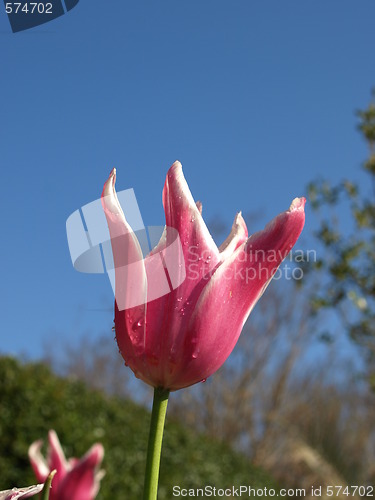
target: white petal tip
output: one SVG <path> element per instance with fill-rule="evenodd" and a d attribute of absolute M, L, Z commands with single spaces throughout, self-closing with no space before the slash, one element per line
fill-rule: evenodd
<path fill-rule="evenodd" d="M 36 460 L 36 461 L 40 459 L 41 455 L 40 456 L 40 451 L 43 445 L 43 440 L 40 439 L 32 443 L 29 447 L 28 454 L 30 459 L 32 460 Z"/>
<path fill-rule="evenodd" d="M 303 211 L 306 202 L 306 198 L 302 197 L 300 198 L 295 198 L 292 202 L 290 206 L 288 211 L 291 212 L 297 210 Z"/>
<path fill-rule="evenodd" d="M 109 177 L 107 181 L 107 183 L 112 185 L 113 186 L 115 185 L 116 179 L 116 168 L 113 168 L 110 173 Z"/>
<path fill-rule="evenodd" d="M 180 161 L 176 160 L 172 165 L 170 169 L 170 171 L 175 171 L 175 170 L 183 172 L 182 171 L 182 165 Z"/>
<path fill-rule="evenodd" d="M 234 223 L 239 224 L 241 224 L 242 225 L 244 220 L 242 215 L 242 211 L 238 212 L 235 216 Z"/>

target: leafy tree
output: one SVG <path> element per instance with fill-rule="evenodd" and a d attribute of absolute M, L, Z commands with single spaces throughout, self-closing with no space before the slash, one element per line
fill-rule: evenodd
<path fill-rule="evenodd" d="M 335 185 L 324 180 L 310 183 L 308 187 L 309 200 L 316 211 L 322 209 L 324 214 L 317 235 L 323 246 L 323 257 L 315 263 L 315 268 L 323 271 L 320 288 L 313 298 L 314 311 L 325 308 L 334 308 L 339 312 L 339 316 L 350 335 L 364 350 L 368 362 L 370 383 L 375 390 L 375 88 L 373 94 L 374 101 L 370 103 L 367 109 L 357 112 L 360 121 L 358 127 L 369 147 L 369 157 L 363 166 L 368 182 L 363 190 L 357 183 L 346 179 Z M 338 210 L 340 215 L 335 214 L 334 208 Z"/>

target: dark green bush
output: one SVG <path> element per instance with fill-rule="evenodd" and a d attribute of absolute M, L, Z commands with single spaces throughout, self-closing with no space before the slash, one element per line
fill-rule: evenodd
<path fill-rule="evenodd" d="M 82 382 L 59 378 L 42 364 L 22 364 L 13 358 L 0 358 L 0 490 L 19 485 L 33 484 L 35 480 L 28 461 L 27 452 L 30 444 L 38 438 L 46 439 L 48 430 L 54 428 L 58 434 L 67 456 L 81 457 L 94 442 L 102 442 L 105 448 L 105 459 L 103 465 L 106 472 L 98 498 L 116 500 L 137 500 L 141 499 L 150 414 L 145 409 L 127 400 L 120 400 L 89 389 Z M 249 485 L 255 487 L 274 486 L 272 480 L 262 471 L 251 465 L 242 455 L 234 453 L 226 446 L 194 434 L 167 418 L 161 467 L 159 500 L 173 499 L 172 486 L 191 487 L 203 487 L 208 484 L 218 487 Z"/>

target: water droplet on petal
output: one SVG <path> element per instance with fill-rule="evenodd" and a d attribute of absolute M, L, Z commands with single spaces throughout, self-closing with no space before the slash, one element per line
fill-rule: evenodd
<path fill-rule="evenodd" d="M 202 383 L 206 382 L 207 379 L 205 378 L 201 380 Z"/>
<path fill-rule="evenodd" d="M 143 319 L 139 319 L 139 320 L 134 322 L 132 326 L 132 328 L 133 332 L 137 332 L 144 324 L 144 320 Z"/>
<path fill-rule="evenodd" d="M 179 302 L 183 301 L 182 300 L 182 297 L 178 297 L 177 300 Z"/>
<path fill-rule="evenodd" d="M 193 359 L 197 359 L 198 355 L 198 353 L 197 352 L 193 352 L 192 357 Z"/>
<path fill-rule="evenodd" d="M 179 312 L 180 312 L 181 316 L 184 316 L 185 312 L 184 308 L 182 307 Z"/>

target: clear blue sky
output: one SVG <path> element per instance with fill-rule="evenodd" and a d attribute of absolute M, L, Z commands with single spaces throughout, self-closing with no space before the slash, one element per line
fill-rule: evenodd
<path fill-rule="evenodd" d="M 112 294 L 106 275 L 81 275 L 72 268 L 65 233 L 65 220 L 75 209 L 99 197 L 110 169 L 118 167 L 118 189 L 134 188 L 146 225 L 163 224 L 161 193 L 166 171 L 175 159 L 181 160 L 194 197 L 203 201 L 204 215 L 210 220 L 219 215 L 229 226 L 236 211 L 250 212 L 261 208 L 268 218 L 287 208 L 295 196 L 304 194 L 306 184 L 320 174 L 332 179 L 358 176 L 358 166 L 367 156 L 366 146 L 357 132 L 354 110 L 368 105 L 371 87 L 375 85 L 374 35 L 375 7 L 374 0 L 317 0 L 313 2 L 298 0 L 215 0 L 109 1 L 81 0 L 77 6 L 61 18 L 29 31 L 12 34 L 4 10 L 0 10 L 0 147 L 2 202 L 1 352 L 38 356 L 44 338 L 74 338 L 85 331 L 95 335 L 106 330 L 112 337 Z M 311 229 L 309 218 L 304 232 L 308 236 Z"/>

